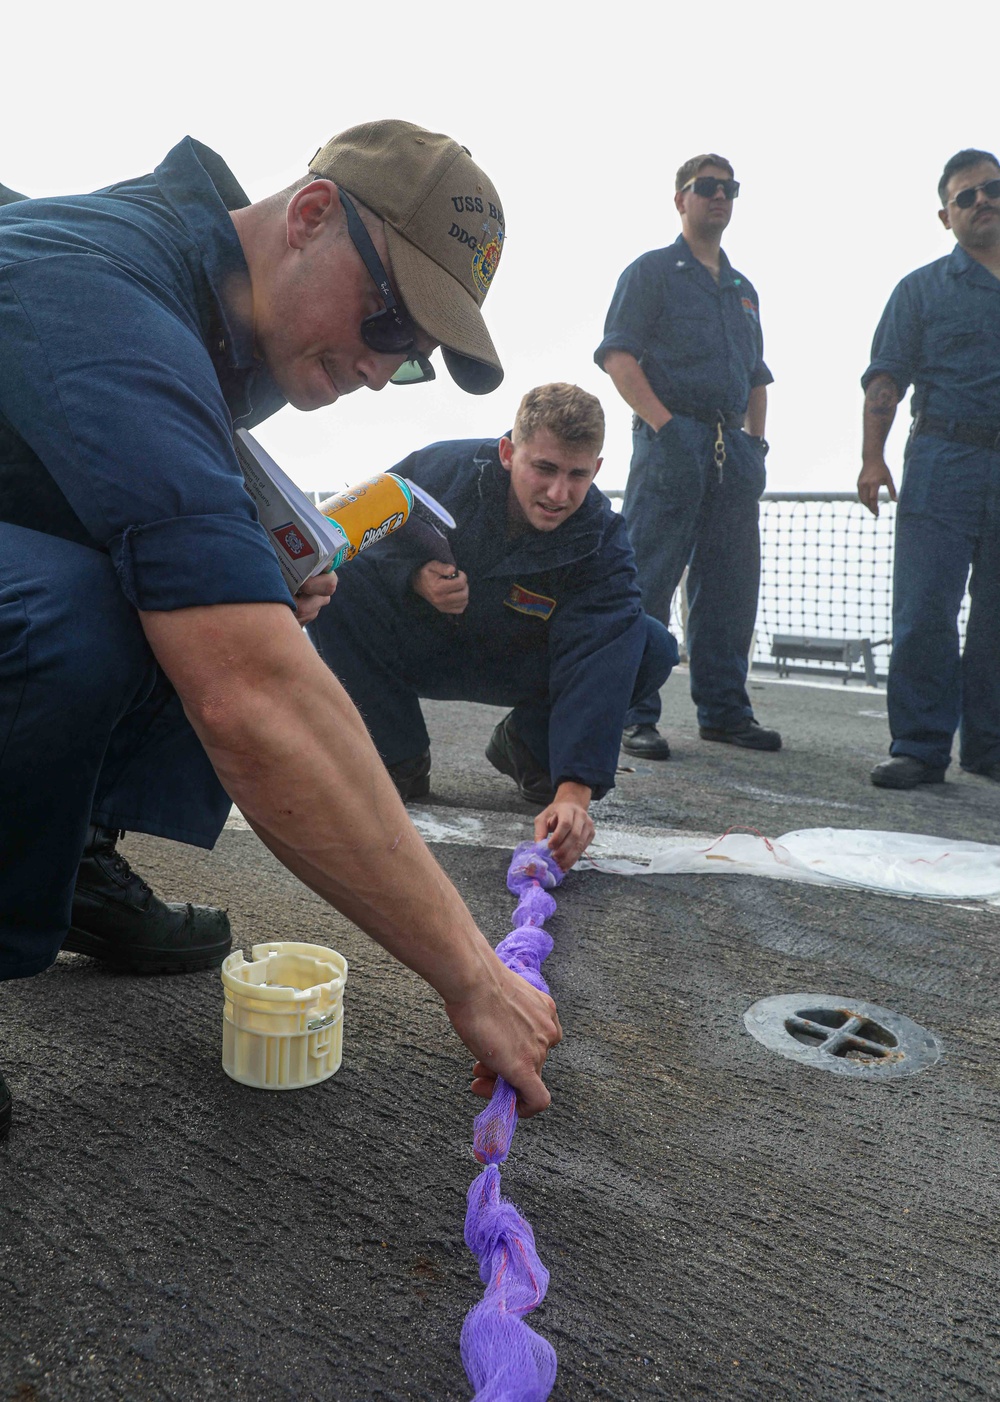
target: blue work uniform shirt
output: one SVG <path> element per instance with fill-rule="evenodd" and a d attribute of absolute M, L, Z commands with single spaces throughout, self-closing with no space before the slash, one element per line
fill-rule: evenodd
<path fill-rule="evenodd" d="M 1000 425 L 1000 280 L 956 244 L 951 253 L 909 274 L 894 288 L 874 335 L 870 365 L 861 379 L 865 390 L 877 374 L 889 374 L 902 396 L 913 383 L 912 411 L 955 422 Z"/>
<path fill-rule="evenodd" d="M 250 203 L 222 160 L 206 146 L 185 137 L 152 173 L 87 195 L 25 201 L 0 208 L 0 520 L 59 535 L 110 554 L 126 599 L 142 610 L 165 610 L 225 602 L 292 602 L 270 544 L 245 489 L 232 441 L 234 426 L 253 426 L 285 402 L 254 353 L 249 271 L 229 211 Z"/>
<path fill-rule="evenodd" d="M 647 626 L 625 522 L 595 485 L 590 488 L 581 506 L 552 532 L 529 528 L 508 535 L 507 506 L 510 477 L 500 463 L 497 440 L 459 440 L 436 443 L 411 454 L 392 470 L 420 484 L 447 508 L 458 524 L 449 541 L 456 565 L 468 576 L 469 598 L 465 612 L 457 617 L 442 614 L 411 589 L 413 571 L 440 554 L 421 537 L 402 531 L 344 568 L 366 572 L 373 587 L 382 586 L 406 612 L 408 646 L 460 649 L 471 679 L 487 675 L 515 695 L 527 662 L 547 658 L 551 711 L 549 725 L 550 768 L 555 783 L 567 778 L 589 785 L 598 797 L 614 785 L 622 728 L 645 645 Z"/>
<path fill-rule="evenodd" d="M 637 359 L 658 399 L 671 411 L 690 409 L 744 415 L 751 389 L 771 383 L 774 378 L 763 360 L 763 345 L 757 292 L 745 277 L 733 269 L 725 253 L 721 251 L 719 282 L 694 256 L 682 235 L 670 246 L 643 254 L 621 274 L 606 318 L 604 337 L 593 358 L 603 370 L 606 353 L 617 349 Z"/>

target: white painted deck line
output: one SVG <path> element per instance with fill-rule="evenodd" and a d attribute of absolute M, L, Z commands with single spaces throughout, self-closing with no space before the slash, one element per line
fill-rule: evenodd
<path fill-rule="evenodd" d="M 575 869 L 595 869 L 614 874 L 639 875 L 657 854 L 666 850 L 718 844 L 722 835 L 659 827 L 622 827 L 607 825 L 597 827 L 595 838 Z M 532 819 L 506 813 L 435 806 L 408 808 L 409 815 L 425 842 L 511 851 L 517 844 L 533 837 Z M 800 881 L 862 891 L 870 889 L 905 899 L 932 899 L 957 908 L 974 911 L 1000 907 L 1000 898 L 960 897 L 956 900 L 921 893 L 851 884 L 791 870 L 780 864 L 765 866 L 728 859 L 716 868 L 681 867 L 676 874 L 740 874 L 795 882 Z M 246 820 L 234 806 L 225 826 L 231 830 L 251 830 Z"/>
<path fill-rule="evenodd" d="M 409 817 L 426 842 L 454 845 L 470 845 L 493 849 L 512 850 L 517 844 L 533 838 L 533 819 L 505 813 L 440 806 L 408 807 Z M 629 828 L 598 824 L 595 838 L 586 855 L 600 860 L 628 860 L 634 862 L 649 862 L 657 849 L 713 841 L 719 835 L 666 828 L 640 827 Z M 247 821 L 234 806 L 225 826 L 232 830 L 250 830 Z"/>

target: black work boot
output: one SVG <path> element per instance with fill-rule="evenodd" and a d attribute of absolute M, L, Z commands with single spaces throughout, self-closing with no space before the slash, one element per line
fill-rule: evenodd
<path fill-rule="evenodd" d="M 485 752 L 487 759 L 500 772 L 514 779 L 521 795 L 527 802 L 545 807 L 553 801 L 555 794 L 550 775 L 540 764 L 515 731 L 511 723 L 510 713 L 495 728 Z"/>
<path fill-rule="evenodd" d="M 219 966 L 231 947 L 230 925 L 226 911 L 211 907 L 163 903 L 116 849 L 119 832 L 91 825 L 79 869 L 72 907 L 72 924 L 61 948 L 94 957 L 117 969 L 137 973 L 181 973 Z"/>
<path fill-rule="evenodd" d="M 781 735 L 776 730 L 763 728 L 754 718 L 744 718 L 736 728 L 724 730 L 706 727 L 699 727 L 699 736 L 704 740 L 730 744 L 740 748 L 759 751 L 777 751 L 781 749 Z"/>
<path fill-rule="evenodd" d="M 911 789 L 925 783 L 936 784 L 945 783 L 945 767 L 927 764 L 913 756 L 899 755 L 879 763 L 871 772 L 870 777 L 872 784 L 878 787 L 897 790 Z"/>
<path fill-rule="evenodd" d="M 6 1138 L 10 1130 L 12 1118 L 12 1101 L 10 1092 L 1 1073 L 0 1075 L 0 1143 Z"/>
<path fill-rule="evenodd" d="M 670 748 L 666 737 L 662 736 L 654 723 L 629 725 L 624 728 L 620 749 L 632 756 L 659 761 L 670 759 Z"/>
<path fill-rule="evenodd" d="M 430 781 L 431 759 L 429 749 L 418 756 L 385 766 L 403 802 L 406 803 L 413 799 L 425 797 L 430 794 Z"/>

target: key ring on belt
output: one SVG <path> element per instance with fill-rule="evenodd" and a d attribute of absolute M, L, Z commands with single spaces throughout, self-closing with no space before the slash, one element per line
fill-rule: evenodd
<path fill-rule="evenodd" d="M 720 484 L 723 480 L 723 469 L 726 459 L 726 452 L 723 434 L 723 418 L 720 414 L 716 423 L 716 435 L 713 447 L 714 455 L 714 461 Z"/>

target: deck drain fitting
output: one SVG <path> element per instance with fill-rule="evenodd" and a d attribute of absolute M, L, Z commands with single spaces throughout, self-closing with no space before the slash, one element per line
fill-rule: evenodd
<path fill-rule="evenodd" d="M 772 996 L 755 1002 L 744 1014 L 744 1024 L 751 1035 L 766 1047 L 804 1065 L 856 1078 L 885 1079 L 913 1075 L 934 1064 L 943 1053 L 936 1036 L 906 1017 L 878 1005 L 859 1000 L 824 994 L 803 993 Z"/>

